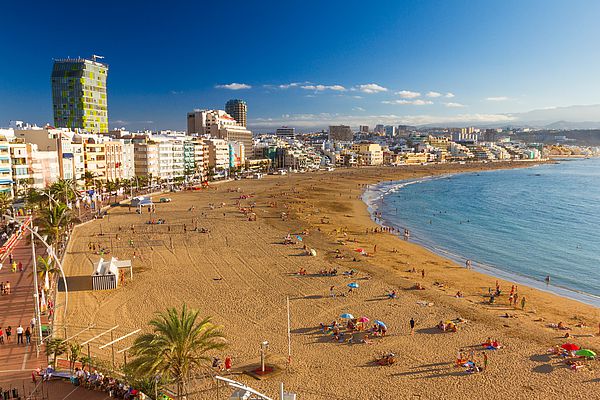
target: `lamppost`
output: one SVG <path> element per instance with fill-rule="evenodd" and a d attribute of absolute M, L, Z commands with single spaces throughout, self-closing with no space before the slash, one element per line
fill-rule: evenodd
<path fill-rule="evenodd" d="M 53 258 L 61 273 L 65 291 L 65 301 L 64 305 L 63 318 L 66 318 L 68 303 L 68 290 L 66 278 L 62 265 L 56 254 L 51 247 L 37 231 L 33 226 L 29 226 L 10 215 L 4 213 L 3 217 L 19 225 L 21 229 L 26 229 L 30 232 L 32 241 L 34 270 L 34 282 L 37 283 L 37 274 L 36 273 L 37 266 L 35 258 L 35 246 L 34 239 L 37 238 L 46 248 L 49 255 Z M 38 317 L 38 325 L 41 332 L 41 324 L 39 324 L 39 314 Z M 37 284 L 36 285 L 36 301 L 38 301 L 37 296 Z M 40 341 L 41 339 L 41 333 L 40 335 Z"/>

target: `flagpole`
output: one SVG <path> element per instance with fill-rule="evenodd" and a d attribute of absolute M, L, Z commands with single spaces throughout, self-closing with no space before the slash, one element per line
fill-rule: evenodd
<path fill-rule="evenodd" d="M 291 364 L 291 328 L 290 313 L 290 309 L 289 296 L 286 297 L 287 303 L 287 318 L 288 348 L 288 364 Z"/>
<path fill-rule="evenodd" d="M 34 229 L 32 221 L 31 230 L 31 241 L 32 247 L 33 269 L 33 280 L 35 290 L 34 294 L 35 300 L 35 315 L 36 323 L 38 334 L 38 344 L 36 348 L 36 353 L 39 357 L 39 353 L 42 342 L 42 331 L 40 309 L 40 301 L 38 281 L 37 268 L 37 264 L 35 246 L 35 236 L 33 233 Z"/>

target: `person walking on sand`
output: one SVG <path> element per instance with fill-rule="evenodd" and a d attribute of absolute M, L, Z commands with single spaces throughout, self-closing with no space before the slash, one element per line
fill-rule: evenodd
<path fill-rule="evenodd" d="M 484 352 L 482 353 L 483 357 L 484 371 L 487 371 L 488 365 L 488 357 L 486 353 Z"/>
<path fill-rule="evenodd" d="M 524 295 L 521 299 L 521 309 L 524 310 L 526 305 L 526 298 Z"/>
<path fill-rule="evenodd" d="M 330 288 L 330 295 L 333 299 L 334 298 L 336 297 L 334 289 L 336 288 L 332 285 Z"/>
<path fill-rule="evenodd" d="M 518 297 L 519 297 L 517 293 L 515 293 L 513 297 L 513 307 L 516 308 L 518 307 Z"/>
<path fill-rule="evenodd" d="M 4 332 L 1 326 L 0 328 L 0 344 L 4 344 Z"/>
<path fill-rule="evenodd" d="M 425 277 L 425 269 L 422 269 L 421 273 L 423 280 Z"/>
<path fill-rule="evenodd" d="M 410 332 L 411 336 L 415 334 L 414 333 L 415 323 L 414 318 L 411 318 L 409 323 L 410 325 L 411 332 L 410 330 Z"/>
<path fill-rule="evenodd" d="M 6 341 L 7 343 L 11 343 L 11 340 L 12 330 L 11 326 L 8 326 L 6 329 L 5 333 L 6 335 Z"/>

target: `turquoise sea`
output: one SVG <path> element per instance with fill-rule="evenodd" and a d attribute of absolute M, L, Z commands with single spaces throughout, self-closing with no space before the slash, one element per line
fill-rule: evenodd
<path fill-rule="evenodd" d="M 362 196 L 372 212 L 381 212 L 383 223 L 400 229 L 407 228 L 411 233 L 411 241 L 416 242 L 463 265 L 466 259 L 471 259 L 474 268 L 496 276 L 539 288 L 595 305 L 600 307 L 600 159 L 563 160 L 557 163 L 528 168 L 448 175 L 404 181 L 388 182 L 370 186 Z M 544 278 L 550 275 L 550 285 L 545 285 Z"/>

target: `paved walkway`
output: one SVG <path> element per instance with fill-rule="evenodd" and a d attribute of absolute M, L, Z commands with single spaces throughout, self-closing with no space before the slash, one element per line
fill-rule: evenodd
<path fill-rule="evenodd" d="M 32 262 L 31 245 L 26 234 L 19 241 L 12 252 L 13 257 L 16 262 L 22 262 L 24 268 L 23 272 L 12 272 L 7 253 L 3 262 L 3 267 L 0 271 L 0 281 L 4 282 L 9 281 L 11 286 L 11 294 L 5 295 L 0 295 L 0 325 L 5 333 L 8 326 L 12 327 L 11 343 L 7 342 L 6 335 L 4 335 L 4 344 L 0 344 L 0 386 L 6 388 L 10 385 L 21 387 L 24 380 L 31 380 L 31 371 L 38 367 L 47 365 L 47 359 L 44 349 L 40 349 L 39 357 L 36 356 L 36 344 L 37 335 L 32 336 L 32 345 L 17 344 L 16 328 L 21 324 L 25 330 L 29 325 L 34 313 L 35 304 L 33 295 L 34 291 L 32 271 Z M 42 316 L 42 324 L 47 324 L 47 317 Z M 37 249 L 37 255 L 44 254 L 41 249 Z"/>

